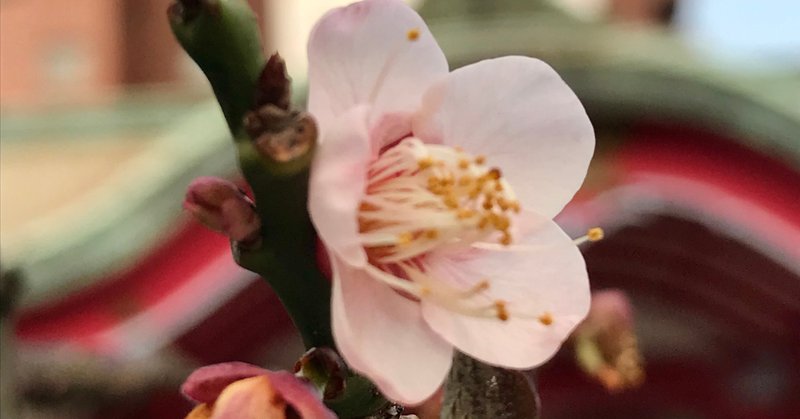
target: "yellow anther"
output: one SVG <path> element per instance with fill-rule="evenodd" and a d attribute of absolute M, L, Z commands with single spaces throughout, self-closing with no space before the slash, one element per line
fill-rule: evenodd
<path fill-rule="evenodd" d="M 477 155 L 474 160 L 475 164 L 480 165 L 484 164 L 486 160 L 485 156 L 481 155 Z"/>
<path fill-rule="evenodd" d="M 540 315 L 537 319 L 540 323 L 546 326 L 548 326 L 552 324 L 553 323 L 553 319 L 552 315 L 548 312 L 544 312 L 544 313 Z"/>
<path fill-rule="evenodd" d="M 457 198 L 454 194 L 448 194 L 444 199 L 444 203 L 448 208 L 453 209 L 457 208 L 459 206 Z"/>
<path fill-rule="evenodd" d="M 488 173 L 487 173 L 489 178 L 493 180 L 498 180 L 502 177 L 502 173 L 499 168 L 494 168 L 490 169 Z"/>
<path fill-rule="evenodd" d="M 598 227 L 588 229 L 587 234 L 572 241 L 577 245 L 579 245 L 588 242 L 595 242 L 603 239 L 604 235 L 604 231 Z"/>
<path fill-rule="evenodd" d="M 429 239 L 435 239 L 439 237 L 439 231 L 435 229 L 430 229 L 425 231 L 425 237 Z"/>
<path fill-rule="evenodd" d="M 489 217 L 485 216 L 483 216 L 480 220 L 478 224 L 478 226 L 480 229 L 484 229 L 489 226 L 490 221 Z"/>
<path fill-rule="evenodd" d="M 396 239 L 398 245 L 406 245 L 412 242 L 414 237 L 412 233 L 410 232 L 405 232 L 400 234 L 399 234 Z"/>
<path fill-rule="evenodd" d="M 457 217 L 459 219 L 465 219 L 473 217 L 475 215 L 475 211 L 474 211 L 470 209 L 463 208 L 458 210 Z"/>
<path fill-rule="evenodd" d="M 434 162 L 432 158 L 430 157 L 425 157 L 418 160 L 418 166 L 420 170 L 424 170 L 433 166 Z"/>
<path fill-rule="evenodd" d="M 473 181 L 473 179 L 469 176 L 464 176 L 460 178 L 459 177 L 458 185 L 463 187 L 465 186 L 469 186 Z"/>
<path fill-rule="evenodd" d="M 497 318 L 502 321 L 506 321 L 509 319 L 509 315 L 506 307 L 506 303 L 504 301 L 500 300 L 496 300 L 494 303 Z"/>
<path fill-rule="evenodd" d="M 493 208 L 493 204 L 492 197 L 488 195 L 482 204 L 482 207 L 486 210 L 490 210 Z"/>
<path fill-rule="evenodd" d="M 412 28 L 414 29 L 410 29 L 407 33 L 407 39 L 410 41 L 415 41 L 419 38 L 420 34 L 420 30 L 417 28 Z"/>
<path fill-rule="evenodd" d="M 512 238 L 510 234 L 506 231 L 504 231 L 502 236 L 500 240 L 500 243 L 505 246 L 507 246 L 511 244 L 512 242 Z"/>
<path fill-rule="evenodd" d="M 499 182 L 496 182 L 494 186 L 494 190 L 498 192 L 501 192 L 503 189 L 503 184 Z"/>
<path fill-rule="evenodd" d="M 602 228 L 598 227 L 594 227 L 594 228 L 589 229 L 587 233 L 587 237 L 589 241 L 594 242 L 601 240 L 604 238 L 604 232 Z"/>
<path fill-rule="evenodd" d="M 492 223 L 495 228 L 499 230 L 503 231 L 507 230 L 510 226 L 510 219 L 505 216 L 493 214 L 492 219 Z"/>
<path fill-rule="evenodd" d="M 519 213 L 521 210 L 521 208 L 519 202 L 515 201 L 513 201 L 510 203 L 510 207 L 515 213 Z"/>
<path fill-rule="evenodd" d="M 503 211 L 507 211 L 510 207 L 511 206 L 509 202 L 504 198 L 503 197 L 499 197 L 498 199 L 497 197 L 497 204 Z"/>
<path fill-rule="evenodd" d="M 467 169 L 469 167 L 470 163 L 467 159 L 460 159 L 458 163 L 458 167 L 463 170 Z"/>

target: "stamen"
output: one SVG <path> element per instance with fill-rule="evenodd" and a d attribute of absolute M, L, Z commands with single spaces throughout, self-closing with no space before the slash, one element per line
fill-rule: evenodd
<path fill-rule="evenodd" d="M 590 241 L 595 242 L 603 239 L 604 237 L 604 231 L 599 227 L 594 227 L 596 228 L 591 228 L 588 232 L 587 236 Z"/>
<path fill-rule="evenodd" d="M 438 230 L 434 229 L 430 229 L 425 232 L 425 237 L 429 239 L 435 239 L 439 237 L 439 233 Z"/>
<path fill-rule="evenodd" d="M 544 313 L 540 315 L 537 319 L 542 325 L 549 326 L 553 323 L 553 319 L 552 315 L 548 312 L 544 312 Z"/>
<path fill-rule="evenodd" d="M 488 280 L 484 279 L 477 283 L 472 287 L 461 294 L 464 297 L 471 297 L 489 289 L 490 288 L 490 284 Z"/>
<path fill-rule="evenodd" d="M 418 166 L 420 170 L 424 170 L 429 168 L 433 166 L 434 162 L 432 158 L 428 157 L 421 158 L 423 159 L 418 160 Z"/>
<path fill-rule="evenodd" d="M 370 264 L 366 264 L 366 270 L 373 276 L 371 277 L 397 290 L 405 292 L 416 297 L 421 297 L 425 294 L 431 293 L 429 288 L 417 285 L 413 282 L 404 280 L 385 272 L 378 268 Z"/>
<path fill-rule="evenodd" d="M 492 214 L 493 215 L 492 219 L 492 223 L 496 229 L 503 231 L 507 230 L 510 226 L 510 220 L 507 216 Z"/>
<path fill-rule="evenodd" d="M 572 241 L 577 245 L 579 245 L 588 242 L 596 242 L 602 240 L 604 237 L 604 232 L 602 228 L 598 227 L 595 227 L 588 230 L 586 235 L 577 238 Z"/>
<path fill-rule="evenodd" d="M 496 300 L 494 303 L 495 308 L 497 312 L 497 318 L 502 321 L 506 321 L 509 319 L 509 315 L 504 301 L 500 300 Z"/>
<path fill-rule="evenodd" d="M 421 299 L 466 316 L 484 318 L 497 318 L 501 320 L 507 320 L 509 316 L 504 301 L 498 300 L 486 305 L 476 305 L 470 302 L 472 298 L 477 296 L 490 287 L 487 280 L 483 280 L 466 290 L 458 290 L 441 283 L 434 283 L 435 279 L 425 272 L 410 264 L 406 263 L 398 266 L 409 277 L 409 283 L 419 284 L 413 295 Z"/>
<path fill-rule="evenodd" d="M 454 312 L 473 317 L 507 320 L 511 317 L 507 301 L 493 300 L 483 294 L 489 287 L 489 280 L 482 280 L 464 289 L 444 283 L 425 270 L 425 255 L 438 248 L 469 248 L 476 244 L 494 243 L 512 249 L 512 211 L 519 211 L 519 204 L 510 185 L 505 180 L 500 168 L 483 166 L 487 159 L 483 156 L 474 156 L 444 145 L 426 144 L 413 136 L 403 140 L 383 153 L 369 165 L 366 192 L 359 208 L 359 237 L 369 259 L 368 269 L 372 277 L 405 295 L 435 304 Z M 535 321 L 538 316 L 513 312 L 514 317 L 518 316 Z"/>
<path fill-rule="evenodd" d="M 415 41 L 419 38 L 420 34 L 420 32 L 418 28 L 412 28 L 414 29 L 410 29 L 407 33 L 407 39 L 410 41 Z"/>
<path fill-rule="evenodd" d="M 457 217 L 460 219 L 467 219 L 472 217 L 475 215 L 475 211 L 471 209 L 465 209 L 463 208 L 458 210 Z"/>
<path fill-rule="evenodd" d="M 397 241 L 398 245 L 406 245 L 412 242 L 413 240 L 413 234 L 409 232 L 405 232 L 400 234 L 397 236 Z"/>

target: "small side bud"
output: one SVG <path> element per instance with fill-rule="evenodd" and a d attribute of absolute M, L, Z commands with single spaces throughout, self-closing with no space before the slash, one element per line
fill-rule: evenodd
<path fill-rule="evenodd" d="M 183 206 L 196 219 L 210 229 L 222 233 L 237 242 L 251 245 L 257 243 L 260 237 L 261 222 L 255 211 L 254 203 L 233 183 L 223 179 L 211 177 L 201 177 L 193 181 L 188 188 Z"/>
<path fill-rule="evenodd" d="M 255 111 L 249 112 L 245 115 L 244 123 L 245 129 L 252 140 L 256 149 L 263 157 L 276 162 L 284 163 L 307 155 L 315 144 L 318 132 L 316 123 L 311 115 L 305 112 L 297 111 L 287 111 L 275 105 L 269 104 L 261 107 Z"/>
<path fill-rule="evenodd" d="M 599 381 L 608 391 L 615 392 L 637 387 L 644 381 L 643 362 L 634 329 L 634 323 L 632 306 L 626 294 L 619 290 L 605 290 L 593 293 L 591 308 L 587 317 L 577 328 L 573 334 L 573 340 L 578 364 L 586 373 Z"/>
<path fill-rule="evenodd" d="M 286 68 L 285 62 L 279 53 L 271 55 L 264 67 L 259 77 L 256 88 L 255 99 L 255 108 L 259 108 L 266 105 L 273 105 L 283 110 L 288 111 L 291 104 L 291 80 L 288 75 Z"/>
<path fill-rule="evenodd" d="M 340 356 L 333 350 L 329 348 L 312 348 L 304 354 L 296 363 L 294 369 L 295 373 L 305 378 L 311 382 L 322 391 L 324 400 L 331 400 L 340 396 L 344 393 L 345 385 L 345 380 L 347 376 L 347 368 Z"/>

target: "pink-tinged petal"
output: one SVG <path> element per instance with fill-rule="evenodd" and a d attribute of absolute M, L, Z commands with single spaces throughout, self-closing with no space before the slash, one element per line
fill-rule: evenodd
<path fill-rule="evenodd" d="M 267 374 L 236 381 L 226 387 L 214 405 L 211 419 L 285 419 L 286 403 L 276 392 Z"/>
<path fill-rule="evenodd" d="M 348 266 L 340 260 L 333 259 L 334 277 L 332 304 L 333 328 L 334 337 L 344 359 L 352 368 L 370 378 L 388 398 L 406 405 L 419 404 L 428 398 L 440 387 L 450 367 L 453 348 L 433 332 L 422 319 L 419 303 L 402 296 L 387 286 L 369 277 L 364 271 Z"/>
<path fill-rule="evenodd" d="M 181 388 L 182 393 L 189 398 L 200 403 L 213 403 L 227 386 L 234 382 L 242 379 L 264 374 L 268 372 L 268 370 L 249 364 L 241 362 L 228 362 L 201 367 L 196 370 L 186 379 Z"/>
<path fill-rule="evenodd" d="M 310 384 L 285 371 L 269 372 L 268 376 L 274 388 L 280 395 L 299 415 L 301 419 L 335 419 L 336 415 L 325 406 L 317 390 L 313 388 Z"/>
<path fill-rule="evenodd" d="M 358 210 L 366 186 L 367 167 L 371 154 L 366 125 L 366 107 L 357 107 L 328 125 L 321 133 L 322 137 L 312 165 L 309 192 L 309 210 L 311 218 L 321 239 L 328 249 L 351 264 L 362 265 L 367 261 L 359 239 Z"/>
<path fill-rule="evenodd" d="M 514 189 L 523 207 L 552 218 L 561 210 L 582 184 L 594 149 L 595 142 L 593 128 L 579 100 L 553 69 L 543 62 L 532 58 L 512 56 L 482 61 L 456 70 L 426 93 L 423 106 L 414 120 L 414 135 L 428 142 L 439 142 L 462 147 L 470 153 L 486 155 L 488 165 L 498 167 Z"/>
<path fill-rule="evenodd" d="M 360 104 L 370 104 L 373 110 L 371 121 L 379 119 L 382 114 L 396 112 L 411 112 L 416 110 L 426 89 L 431 83 L 448 73 L 447 60 L 424 22 L 415 11 L 400 0 L 365 0 L 327 13 L 314 27 L 308 44 L 309 64 L 309 111 L 324 125 L 332 118 L 339 116 L 348 109 Z"/>
<path fill-rule="evenodd" d="M 582 255 L 569 237 L 551 220 L 540 218 L 525 238 L 508 249 L 476 250 L 467 254 L 433 254 L 428 261 L 432 272 L 437 278 L 461 289 L 465 289 L 486 278 L 490 284 L 487 291 L 471 300 L 472 304 L 489 306 L 501 299 L 504 303 L 509 318 L 505 321 L 491 316 L 486 318 L 470 317 L 450 311 L 432 303 L 423 302 L 423 314 L 430 327 L 461 351 L 486 363 L 511 368 L 525 369 L 539 365 L 551 357 L 589 310 L 590 294 L 587 273 Z"/>

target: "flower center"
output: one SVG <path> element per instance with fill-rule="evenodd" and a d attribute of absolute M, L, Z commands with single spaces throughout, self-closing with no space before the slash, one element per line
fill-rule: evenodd
<path fill-rule="evenodd" d="M 427 300 L 454 311 L 473 316 L 507 319 L 508 313 L 503 301 L 487 299 L 483 292 L 489 288 L 489 280 L 481 280 L 468 289 L 457 289 L 434 278 L 426 267 L 423 256 L 434 249 L 453 248 L 465 248 L 477 242 L 496 241 L 505 246 L 512 244 L 511 232 L 512 214 L 520 211 L 520 207 L 511 188 L 498 168 L 487 167 L 483 156 L 472 156 L 461 150 L 441 145 L 426 144 L 412 137 L 402 141 L 382 154 L 369 166 L 366 193 L 361 203 L 359 214 L 360 239 L 371 263 L 369 269 L 376 279 L 412 297 Z"/>
<path fill-rule="evenodd" d="M 460 150 L 441 145 L 430 145 L 412 137 L 404 140 L 384 153 L 370 165 L 366 195 L 361 204 L 359 215 L 361 241 L 371 260 L 378 264 L 394 263 L 411 260 L 436 248 L 459 246 L 466 247 L 476 242 L 497 240 L 504 245 L 511 244 L 511 214 L 521 210 L 512 190 L 498 169 L 485 166 L 485 157 L 472 156 Z"/>

